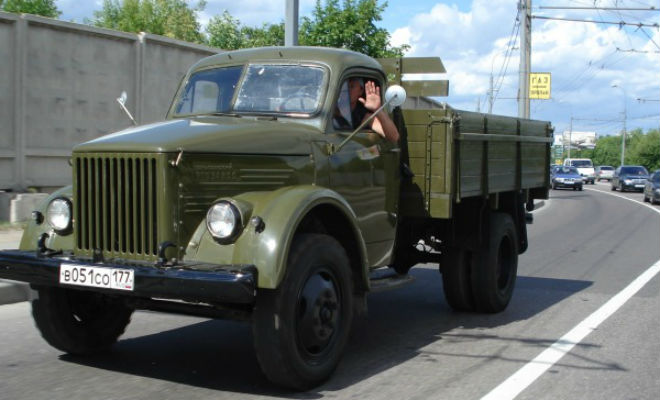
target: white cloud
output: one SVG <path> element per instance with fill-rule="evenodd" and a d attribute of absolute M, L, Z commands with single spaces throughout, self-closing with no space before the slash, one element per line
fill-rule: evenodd
<path fill-rule="evenodd" d="M 623 92 L 610 86 L 617 79 L 626 90 L 629 114 L 657 114 L 657 103 L 642 104 L 635 101 L 636 97 L 659 98 L 660 73 L 658 53 L 627 53 L 616 50 L 630 48 L 655 52 L 659 48 L 644 35 L 630 28 L 599 24 L 532 19 L 532 71 L 552 73 L 552 101 L 532 101 L 532 118 L 551 120 L 557 126 L 568 125 L 571 116 L 587 119 L 619 118 L 623 103 Z M 446 101 L 455 106 L 465 106 L 474 111 L 479 98 L 484 111 L 491 69 L 496 77 L 502 68 L 517 13 L 517 0 L 473 0 L 469 9 L 463 11 L 453 4 L 438 3 L 427 12 L 415 15 L 406 25 L 395 30 L 392 36 L 394 44 L 409 43 L 412 47 L 409 56 L 440 56 L 447 69 L 450 82 L 450 96 Z M 516 101 L 518 84 L 519 38 L 515 36 L 516 48 L 511 52 L 506 73 L 495 106 L 495 112 L 515 115 L 517 111 Z M 646 121 L 647 128 L 658 128 L 658 118 Z M 646 31 L 660 44 L 660 34 L 655 29 Z M 573 12 L 570 16 L 586 19 L 584 13 Z M 618 131 L 618 126 L 609 127 L 611 133 Z M 602 15 L 600 20 L 608 20 L 608 15 Z M 624 1 L 618 6 L 625 7 Z"/>

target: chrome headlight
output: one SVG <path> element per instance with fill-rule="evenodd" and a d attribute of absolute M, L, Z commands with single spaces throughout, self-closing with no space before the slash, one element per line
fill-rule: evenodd
<path fill-rule="evenodd" d="M 242 224 L 241 215 L 238 209 L 228 201 L 222 200 L 211 206 L 207 213 L 206 223 L 209 233 L 217 240 L 222 243 L 227 243 L 233 241 L 238 235 L 242 228 Z"/>
<path fill-rule="evenodd" d="M 70 233 L 72 229 L 72 211 L 71 202 L 65 198 L 55 198 L 48 204 L 46 212 L 46 221 L 55 231 L 57 233 L 61 235 L 66 235 Z"/>
<path fill-rule="evenodd" d="M 628 185 L 632 184 L 632 180 L 628 179 L 624 179 L 624 183 Z"/>
<path fill-rule="evenodd" d="M 655 191 L 657 194 L 660 194 L 660 188 L 656 188 Z"/>
<path fill-rule="evenodd" d="M 554 179 L 558 182 L 564 182 L 565 179 L 560 177 Z"/>

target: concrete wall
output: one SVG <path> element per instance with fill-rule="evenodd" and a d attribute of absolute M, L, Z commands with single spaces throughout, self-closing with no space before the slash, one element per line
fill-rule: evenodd
<path fill-rule="evenodd" d="M 128 94 L 127 106 L 139 123 L 147 123 L 163 119 L 179 82 L 190 65 L 201 58 L 217 53 L 218 49 L 188 43 L 150 34 L 131 34 L 29 15 L 19 15 L 0 12 L 0 189 L 51 188 L 67 185 L 71 183 L 71 169 L 68 164 L 71 148 L 78 143 L 130 126 L 130 122 L 115 100 L 123 90 Z"/>

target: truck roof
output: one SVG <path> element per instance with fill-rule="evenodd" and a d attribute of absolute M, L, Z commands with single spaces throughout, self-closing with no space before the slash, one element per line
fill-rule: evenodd
<path fill-rule="evenodd" d="M 341 69 L 353 67 L 371 68 L 382 71 L 380 63 L 374 59 L 361 53 L 343 49 L 320 47 L 296 46 L 294 47 L 267 47 L 244 49 L 225 52 L 202 59 L 192 67 L 192 70 L 223 64 L 237 64 L 244 63 L 248 61 L 290 61 L 298 63 L 305 62 L 323 63 L 327 65 L 332 69 L 341 67 Z"/>

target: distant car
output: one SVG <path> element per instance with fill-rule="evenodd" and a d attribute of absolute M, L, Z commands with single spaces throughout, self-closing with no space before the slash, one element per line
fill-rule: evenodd
<path fill-rule="evenodd" d="M 628 166 L 624 165 L 617 168 L 611 181 L 611 190 L 615 191 L 616 190 L 624 191 L 629 190 L 643 191 L 648 177 L 648 172 L 644 166 Z"/>
<path fill-rule="evenodd" d="M 595 172 L 596 180 L 599 181 L 604 180 L 611 181 L 612 177 L 614 176 L 615 168 L 611 166 L 598 166 L 596 167 L 595 168 Z"/>
<path fill-rule="evenodd" d="M 644 201 L 649 203 L 649 201 L 653 204 L 660 204 L 660 170 L 657 170 L 651 174 L 649 178 L 646 182 L 644 189 Z"/>
<path fill-rule="evenodd" d="M 584 183 L 588 183 L 595 184 L 595 173 L 593 165 L 592 160 L 587 158 L 565 158 L 563 165 L 568 166 L 577 167 L 578 173 L 582 176 Z"/>
<path fill-rule="evenodd" d="M 577 168 L 568 166 L 559 166 L 554 169 L 551 180 L 552 189 L 565 188 L 570 188 L 574 190 L 583 190 L 583 181 Z"/>

